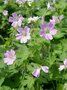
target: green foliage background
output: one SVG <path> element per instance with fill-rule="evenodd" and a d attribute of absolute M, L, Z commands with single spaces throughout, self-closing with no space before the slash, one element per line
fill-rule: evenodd
<path fill-rule="evenodd" d="M 3 0 L 0 0 L 0 90 L 47 90 L 67 90 L 67 70 L 65 70 L 61 72 L 59 72 L 58 68 L 60 64 L 62 64 L 64 59 L 67 58 L 67 1 L 65 0 L 57 0 L 57 2 L 52 6 L 56 9 L 52 10 L 47 10 L 47 6 L 46 5 L 47 1 L 53 1 L 51 0 L 38 0 L 32 3 L 32 5 L 30 6 L 26 3 L 22 5 L 20 5 L 16 4 L 15 0 L 8 0 L 8 4 L 5 4 L 4 6 Z M 34 16 L 38 16 L 40 17 L 45 16 L 46 21 L 48 22 L 51 18 L 53 15 L 60 16 L 62 13 L 64 16 L 64 18 L 60 23 L 56 24 L 55 28 L 58 30 L 58 33 L 55 35 L 53 40 L 49 41 L 45 40 L 45 39 L 40 37 L 39 33 L 40 31 L 41 19 L 40 19 L 35 23 L 28 24 L 27 22 L 27 18 Z M 30 26 L 31 28 L 31 40 L 27 42 L 29 43 L 24 44 L 20 44 L 18 40 L 17 42 L 15 38 L 16 30 L 16 29 L 10 26 L 12 25 L 8 22 L 8 18 L 13 12 L 17 12 L 17 13 L 22 15 L 25 19 L 22 24 L 22 28 L 23 27 L 26 25 Z M 3 62 L 4 54 L 6 51 L 11 49 L 11 48 L 15 49 L 17 58 L 13 65 L 8 66 Z M 39 78 L 34 78 L 32 75 L 33 70 L 39 66 L 41 65 L 46 65 L 50 67 L 50 70 L 48 74 L 46 74 L 43 72 L 42 71 Z M 9 14 L 9 16 L 8 17 L 4 17 L 3 14 L 2 15 L 4 9 L 8 10 Z"/>

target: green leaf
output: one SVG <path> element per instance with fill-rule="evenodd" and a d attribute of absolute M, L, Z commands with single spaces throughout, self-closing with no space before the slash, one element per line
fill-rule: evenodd
<path fill-rule="evenodd" d="M 57 88 L 56 90 L 63 90 L 63 84 L 59 84 L 58 83 Z"/>
<path fill-rule="evenodd" d="M 25 59 L 26 61 L 30 54 L 29 48 L 25 45 L 22 45 L 21 48 L 20 46 L 16 52 L 17 59 L 15 63 L 19 65 L 21 65 Z"/>
<path fill-rule="evenodd" d="M 11 88 L 7 86 L 2 86 L 1 88 L 0 86 L 0 90 L 11 90 Z"/>
<path fill-rule="evenodd" d="M 4 81 L 5 78 L 3 77 L 1 78 L 0 79 L 0 87 Z"/>
<path fill-rule="evenodd" d="M 25 86 L 26 84 L 28 88 L 31 89 L 33 87 L 35 80 L 34 78 L 30 76 L 27 76 L 25 77 L 26 81 L 25 79 L 23 85 Z"/>
<path fill-rule="evenodd" d="M 65 33 L 58 32 L 54 37 L 57 39 L 62 38 L 63 37 Z"/>

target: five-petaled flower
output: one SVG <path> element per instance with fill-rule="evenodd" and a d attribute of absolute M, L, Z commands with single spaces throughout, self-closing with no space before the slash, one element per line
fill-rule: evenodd
<path fill-rule="evenodd" d="M 60 64 L 59 71 L 61 71 L 67 68 L 67 60 L 66 58 L 61 66 Z"/>
<path fill-rule="evenodd" d="M 24 16 L 18 15 L 16 14 L 18 13 L 12 13 L 12 17 L 9 17 L 9 22 L 11 22 L 13 27 L 15 27 L 19 26 L 20 27 L 22 23 L 23 17 Z"/>
<path fill-rule="evenodd" d="M 42 23 L 40 32 L 40 36 L 46 39 L 47 40 L 52 40 L 54 35 L 58 32 L 57 31 L 54 27 L 55 26 L 53 22 L 49 22 L 48 24 L 44 21 L 44 17 L 42 17 Z"/>
<path fill-rule="evenodd" d="M 19 42 L 21 43 L 26 43 L 29 39 L 30 41 L 31 36 L 30 38 L 30 28 L 27 26 L 25 26 L 24 30 L 23 28 L 19 28 L 17 29 L 18 33 L 17 35 L 16 33 L 16 39 L 21 41 Z"/>
<path fill-rule="evenodd" d="M 5 62 L 8 66 L 9 65 L 13 64 L 16 59 L 15 51 L 11 49 L 10 51 L 6 51 L 6 53 L 4 55 L 4 64 Z"/>
<path fill-rule="evenodd" d="M 50 72 L 49 71 L 49 67 L 47 66 L 42 66 L 39 68 L 35 69 L 32 73 L 33 76 L 35 77 L 39 77 L 40 76 L 40 72 L 41 70 L 45 72 L 46 73 Z"/>

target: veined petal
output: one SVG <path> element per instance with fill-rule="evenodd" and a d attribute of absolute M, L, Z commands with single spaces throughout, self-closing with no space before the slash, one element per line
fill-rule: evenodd
<path fill-rule="evenodd" d="M 17 17 L 17 13 L 15 12 L 11 14 L 13 15 L 12 16 L 15 18 Z"/>
<path fill-rule="evenodd" d="M 49 71 L 49 67 L 47 66 L 41 66 L 41 69 L 46 73 L 50 72 Z"/>
<path fill-rule="evenodd" d="M 35 69 L 32 73 L 33 76 L 35 77 L 39 77 L 40 75 L 40 70 L 42 69 L 39 68 L 37 69 Z"/>
<path fill-rule="evenodd" d="M 24 29 L 28 34 L 30 32 L 30 28 L 27 26 L 26 25 Z"/>
<path fill-rule="evenodd" d="M 11 61 L 7 62 L 7 65 L 12 65 L 13 63 L 12 59 Z"/>
<path fill-rule="evenodd" d="M 40 36 L 43 37 L 45 36 L 45 34 L 43 30 L 40 31 Z"/>
<path fill-rule="evenodd" d="M 18 28 L 17 31 L 21 34 L 23 30 L 23 28 Z"/>
<path fill-rule="evenodd" d="M 21 37 L 21 34 L 17 34 L 16 37 L 17 40 L 21 39 L 22 35 Z"/>
<path fill-rule="evenodd" d="M 21 38 L 20 43 L 26 43 L 27 42 L 27 38 L 26 37 L 22 37 L 24 38 Z"/>
<path fill-rule="evenodd" d="M 13 27 L 16 27 L 17 26 L 17 22 L 15 20 L 12 24 Z"/>
<path fill-rule="evenodd" d="M 14 18 L 13 17 L 9 17 L 9 22 L 13 22 L 14 20 Z"/>
<path fill-rule="evenodd" d="M 4 63 L 5 63 L 9 62 L 9 58 L 4 58 Z"/>
<path fill-rule="evenodd" d="M 51 20 L 48 24 L 48 28 L 49 30 L 54 28 L 55 25 L 53 21 L 52 23 Z"/>
<path fill-rule="evenodd" d="M 52 29 L 51 31 L 50 29 L 50 34 L 53 35 L 54 35 L 58 32 L 57 31 L 56 29 Z"/>
<path fill-rule="evenodd" d="M 45 38 L 48 40 L 52 40 L 53 38 L 51 34 L 45 34 Z"/>
<path fill-rule="evenodd" d="M 19 28 L 21 26 L 22 22 L 22 20 L 18 20 L 17 25 L 18 23 Z"/>

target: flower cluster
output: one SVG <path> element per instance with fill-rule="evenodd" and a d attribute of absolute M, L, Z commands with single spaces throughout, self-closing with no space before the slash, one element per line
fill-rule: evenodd
<path fill-rule="evenodd" d="M 50 72 L 49 71 L 49 67 L 47 66 L 42 66 L 39 68 L 35 69 L 32 73 L 33 76 L 35 77 L 39 77 L 40 75 L 40 71 L 42 70 L 46 73 Z"/>
<path fill-rule="evenodd" d="M 13 27 L 17 29 L 16 33 L 18 33 L 14 36 L 16 36 L 16 40 L 20 40 L 20 43 L 25 43 L 29 40 L 31 39 L 31 35 L 29 26 L 25 26 L 24 28 L 20 27 L 22 26 L 22 22 L 24 18 L 23 17 L 22 15 L 18 15 L 15 11 L 13 14 L 12 12 L 12 16 L 10 16 L 8 21 L 10 22 Z M 60 22 L 64 17 L 63 15 L 58 16 L 60 17 L 54 16 L 53 15 L 51 20 L 50 18 L 50 21 L 47 23 L 44 19 L 44 17 L 42 17 L 42 23 L 40 27 L 40 36 L 46 39 L 47 40 L 52 40 L 54 36 L 57 32 L 57 30 L 55 28 L 55 24 Z M 14 50 L 12 48 L 10 51 L 6 51 L 6 53 L 4 55 L 4 63 L 6 63 L 8 65 L 12 65 L 16 59 L 16 55 Z M 50 72 L 49 71 L 49 67 L 47 66 L 43 66 L 39 67 L 32 72 L 32 75 L 35 77 L 39 77 L 40 75 L 41 70 L 45 72 L 46 73 Z M 35 0 L 16 0 L 17 5 L 18 4 L 22 4 L 26 2 L 27 2 L 30 7 L 31 5 L 31 3 Z M 35 22 L 41 17 L 35 16 L 31 17 L 30 17 L 26 20 L 28 20 L 28 24 L 32 23 L 30 22 Z M 59 71 L 63 71 L 62 70 L 67 68 L 67 58 L 66 60 L 65 58 L 64 63 L 65 64 L 61 65 L 60 64 Z M 49 1 L 47 4 L 47 9 L 49 10 L 53 10 L 54 8 Z M 7 16 L 8 15 L 8 11 L 6 10 L 4 10 L 3 13 L 4 16 Z M 7 3 L 8 0 L 5 0 L 4 3 Z M 55 0 L 53 0 L 53 3 L 55 3 Z"/>
<path fill-rule="evenodd" d="M 60 64 L 59 71 L 63 71 L 62 70 L 67 68 L 67 60 L 66 58 L 61 66 Z"/>
<path fill-rule="evenodd" d="M 11 49 L 11 50 L 6 52 L 4 56 L 4 63 L 6 63 L 8 65 L 14 64 L 13 63 L 16 59 L 15 51 Z"/>

